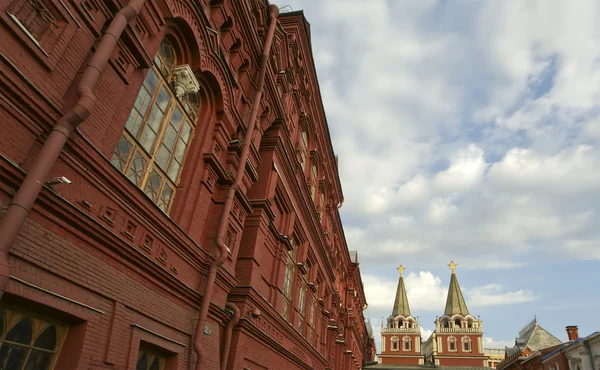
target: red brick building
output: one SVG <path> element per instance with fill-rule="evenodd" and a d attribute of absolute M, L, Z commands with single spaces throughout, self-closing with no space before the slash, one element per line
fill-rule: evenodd
<path fill-rule="evenodd" d="M 418 365 L 423 364 L 423 357 L 421 353 L 421 334 L 418 320 L 411 315 L 406 289 L 403 277 L 404 266 L 399 266 L 398 270 L 400 274 L 397 290 L 392 313 L 387 320 L 387 325 L 381 327 L 381 352 L 378 356 L 380 364 L 411 365 Z"/>
<path fill-rule="evenodd" d="M 486 366 L 488 357 L 484 354 L 483 341 L 483 329 L 481 320 L 471 315 L 468 309 L 455 273 L 456 264 L 452 260 L 449 265 L 451 271 L 451 275 L 444 315 L 436 318 L 434 332 L 423 345 L 423 354 L 426 362 L 430 362 L 442 366 Z"/>
<path fill-rule="evenodd" d="M 10 0 L 0 2 L 0 133 L 0 367 L 13 370 L 34 367 L 42 369 L 360 369 L 370 340 L 363 314 L 366 303 L 356 254 L 348 251 L 338 210 L 344 201 L 312 56 L 310 26 L 302 12 L 281 13 L 263 0 Z"/>

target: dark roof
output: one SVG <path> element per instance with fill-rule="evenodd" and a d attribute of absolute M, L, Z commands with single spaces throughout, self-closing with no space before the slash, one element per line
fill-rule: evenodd
<path fill-rule="evenodd" d="M 548 358 L 552 357 L 552 356 L 568 346 L 581 340 L 583 338 L 579 338 L 575 340 L 574 341 L 565 343 L 560 346 L 554 350 L 542 357 L 542 360 L 546 360 Z"/>
<path fill-rule="evenodd" d="M 463 316 L 470 315 L 468 310 L 461 290 L 458 281 L 454 272 L 452 272 L 445 310 L 444 315 L 451 316 L 455 314 L 459 314 Z"/>

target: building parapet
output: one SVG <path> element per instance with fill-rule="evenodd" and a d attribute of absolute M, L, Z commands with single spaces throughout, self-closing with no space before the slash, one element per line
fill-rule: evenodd
<path fill-rule="evenodd" d="M 381 331 L 382 335 L 384 333 L 409 333 L 413 334 L 416 333 L 420 333 L 420 329 L 417 327 L 415 328 L 382 328 Z"/>
<path fill-rule="evenodd" d="M 478 327 L 468 328 L 457 327 L 455 328 L 438 328 L 435 330 L 439 333 L 481 333 L 483 332 L 482 328 Z"/>

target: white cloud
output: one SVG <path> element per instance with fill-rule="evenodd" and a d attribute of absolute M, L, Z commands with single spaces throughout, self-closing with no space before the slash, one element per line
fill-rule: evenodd
<path fill-rule="evenodd" d="M 453 193 L 466 191 L 477 185 L 481 182 L 487 166 L 484 157 L 484 153 L 482 149 L 471 143 L 467 148 L 459 151 L 451 157 L 451 164 L 449 168 L 436 174 L 434 180 L 438 191 L 445 193 Z"/>
<path fill-rule="evenodd" d="M 311 27 L 321 90 L 338 162 L 346 202 L 341 210 L 350 249 L 359 250 L 362 270 L 370 273 L 364 279 L 372 310 L 389 315 L 397 280 L 385 276 L 400 262 L 421 270 L 434 270 L 455 258 L 480 286 L 463 280 L 466 298 L 480 300 L 482 310 L 511 302 L 532 307 L 538 294 L 546 298 L 559 293 L 549 290 L 533 293 L 521 287 L 522 280 L 540 276 L 544 263 L 599 259 L 600 232 L 595 225 L 600 204 L 600 96 L 600 4 L 595 0 L 568 2 L 561 0 L 530 0 L 470 2 L 411 1 L 287 0 L 296 9 L 304 8 Z M 422 272 L 411 277 L 422 286 L 409 294 L 413 311 L 431 313 L 443 309 L 445 285 L 432 273 Z M 496 278 L 506 285 L 485 286 Z M 491 333 L 494 339 L 508 335 Z"/>
<path fill-rule="evenodd" d="M 521 289 L 516 291 L 511 291 L 505 292 L 502 286 L 498 284 L 489 284 L 484 286 L 473 288 L 468 290 L 468 301 L 472 307 L 494 306 L 499 305 L 506 305 L 522 303 L 535 301 L 538 297 L 530 290 Z"/>

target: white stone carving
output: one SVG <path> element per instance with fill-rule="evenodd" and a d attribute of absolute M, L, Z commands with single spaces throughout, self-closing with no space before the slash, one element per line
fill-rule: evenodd
<path fill-rule="evenodd" d="M 173 78 L 174 88 L 177 98 L 181 99 L 184 95 L 191 93 L 196 93 L 200 90 L 200 85 L 193 72 L 190 66 L 186 64 L 180 65 L 173 68 Z"/>

